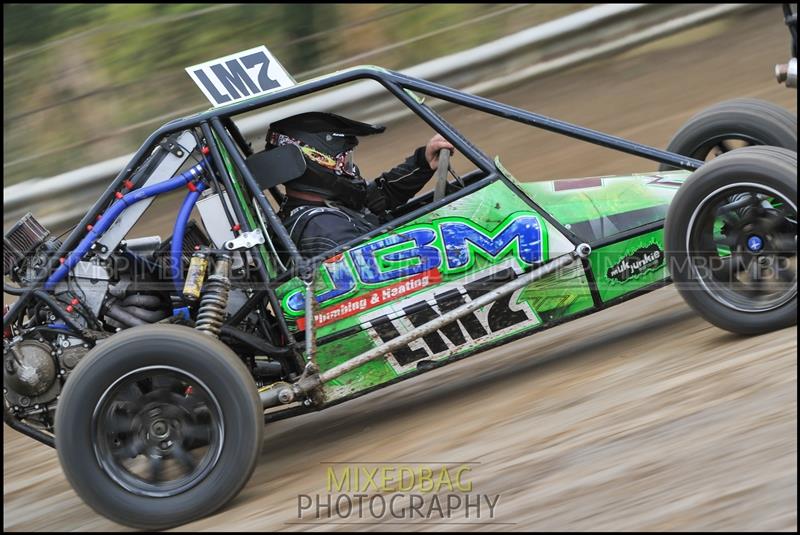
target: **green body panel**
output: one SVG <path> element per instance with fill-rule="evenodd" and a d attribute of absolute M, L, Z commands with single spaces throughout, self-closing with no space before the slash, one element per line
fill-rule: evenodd
<path fill-rule="evenodd" d="M 521 188 L 547 212 L 583 239 L 609 238 L 621 232 L 664 219 L 669 204 L 677 189 L 689 174 L 686 170 L 654 174 L 644 174 L 621 177 L 595 177 L 521 184 Z"/>
<path fill-rule="evenodd" d="M 663 228 L 642 235 L 596 249 L 590 256 L 591 265 L 601 299 L 605 302 L 615 299 L 667 278 L 666 264 L 663 246 Z"/>
<path fill-rule="evenodd" d="M 328 260 L 318 267 L 315 287 L 318 305 L 315 323 L 318 345 L 316 360 L 321 371 L 328 370 L 516 277 L 529 268 L 571 251 L 574 245 L 505 182 L 497 181 Z M 545 211 L 584 241 L 610 243 L 593 252 L 589 260 L 599 295 L 603 302 L 623 296 L 666 278 L 663 261 L 663 248 L 662 230 L 615 242 L 614 236 L 663 219 L 670 200 L 688 173 L 680 171 L 670 173 L 535 183 L 513 183 Z M 390 354 L 360 367 L 322 386 L 327 403 L 369 389 L 414 372 L 419 362 L 452 359 L 595 308 L 596 304 L 583 265 L 579 262 L 538 281 Z M 304 329 L 304 286 L 298 278 L 281 285 L 277 292 L 290 328 Z M 660 265 L 652 256 L 661 256 Z"/>

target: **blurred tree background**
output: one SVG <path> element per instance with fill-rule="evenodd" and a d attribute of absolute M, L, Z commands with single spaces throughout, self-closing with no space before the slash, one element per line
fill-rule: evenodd
<path fill-rule="evenodd" d="M 298 81 L 359 64 L 374 64 L 393 69 L 401 69 L 508 35 L 586 7 L 592 4 L 75 4 L 4 4 L 4 186 L 29 178 L 46 177 L 135 151 L 150 132 L 169 120 L 209 108 L 208 103 L 183 70 L 188 66 L 264 43 Z"/>

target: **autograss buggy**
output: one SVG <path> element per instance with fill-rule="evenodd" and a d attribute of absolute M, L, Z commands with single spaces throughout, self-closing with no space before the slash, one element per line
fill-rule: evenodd
<path fill-rule="evenodd" d="M 4 316 L 4 421 L 14 429 L 56 448 L 64 473 L 78 494 L 96 511 L 124 525 L 153 529 L 178 525 L 215 511 L 238 493 L 254 470 L 266 421 L 319 410 L 485 350 L 624 301 L 674 281 L 687 301 L 707 320 L 732 332 L 756 334 L 796 324 L 796 235 L 797 229 L 796 120 L 783 112 L 755 143 L 777 143 L 783 147 L 748 146 L 702 162 L 710 146 L 702 120 L 692 127 L 700 141 L 679 146 L 684 155 L 645 146 L 395 72 L 362 66 L 172 122 L 154 132 L 67 237 L 59 242 L 29 214 L 4 237 L 4 291 L 18 297 Z M 233 120 L 238 115 L 357 80 L 375 80 L 445 138 L 476 168 L 448 182 L 444 153 L 433 192 L 415 198 L 395 212 L 395 220 L 321 257 L 305 260 L 285 231 L 267 195 L 281 202 L 279 185 L 303 173 L 304 159 L 293 145 L 254 154 Z M 654 161 L 674 170 L 635 175 L 521 183 L 417 97 L 424 95 Z M 170 237 L 125 238 L 157 195 L 188 187 Z M 780 125 L 791 125 L 781 136 L 769 137 Z"/>

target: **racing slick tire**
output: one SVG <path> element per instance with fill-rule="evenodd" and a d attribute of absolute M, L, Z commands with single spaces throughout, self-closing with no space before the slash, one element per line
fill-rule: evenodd
<path fill-rule="evenodd" d="M 68 378 L 57 407 L 55 442 L 61 466 L 68 480 L 79 496 L 95 511 L 121 524 L 145 530 L 158 530 L 182 524 L 210 514 L 236 496 L 251 476 L 259 456 L 263 434 L 263 411 L 254 381 L 242 361 L 221 342 L 187 327 L 174 325 L 147 325 L 126 330 L 101 342 L 82 359 Z"/>
<path fill-rule="evenodd" d="M 698 113 L 679 129 L 667 146 L 667 151 L 706 161 L 712 152 L 733 149 L 731 142 L 744 143 L 751 146 L 760 145 L 775 146 L 797 151 L 797 117 L 787 110 L 771 103 L 756 99 L 741 98 L 725 101 L 714 105 Z M 665 164 L 661 164 L 659 171 L 667 171 L 675 168 Z"/>
<path fill-rule="evenodd" d="M 794 151 L 775 147 L 759 146 L 743 148 L 716 158 L 695 171 L 680 188 L 670 205 L 665 223 L 666 255 L 671 276 L 684 300 L 706 320 L 723 329 L 740 334 L 761 334 L 797 324 L 797 155 Z"/>

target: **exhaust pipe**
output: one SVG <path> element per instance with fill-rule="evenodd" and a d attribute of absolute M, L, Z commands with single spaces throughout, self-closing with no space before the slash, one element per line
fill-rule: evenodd
<path fill-rule="evenodd" d="M 797 58 L 791 58 L 788 63 L 775 65 L 775 73 L 777 81 L 781 84 L 785 83 L 786 86 L 790 88 L 797 88 Z"/>

